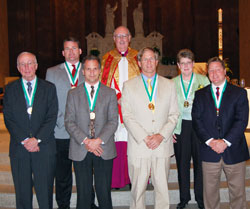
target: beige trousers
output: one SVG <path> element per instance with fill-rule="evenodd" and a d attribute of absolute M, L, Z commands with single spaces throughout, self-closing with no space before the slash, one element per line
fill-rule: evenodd
<path fill-rule="evenodd" d="M 224 171 L 227 180 L 229 192 L 230 205 L 230 209 L 247 209 L 246 199 L 245 186 L 245 178 L 246 168 L 245 161 L 237 164 L 229 165 L 225 164 L 222 158 L 218 163 L 202 162 L 203 174 L 203 186 L 204 204 L 206 209 L 220 209 L 220 179 L 222 170 Z"/>
<path fill-rule="evenodd" d="M 149 177 L 151 174 L 152 183 L 154 187 L 155 203 L 155 209 L 169 209 L 170 205 L 169 203 L 168 182 L 168 177 L 170 165 L 170 158 L 154 158 L 156 157 L 148 158 L 134 158 L 128 157 L 128 161 L 129 175 L 131 182 L 132 186 L 131 190 L 132 196 L 132 201 L 129 209 L 146 209 L 145 202 L 145 196 L 146 188 L 148 183 Z"/>

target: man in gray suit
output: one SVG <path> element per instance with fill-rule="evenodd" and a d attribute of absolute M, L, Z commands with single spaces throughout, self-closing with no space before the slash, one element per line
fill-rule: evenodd
<path fill-rule="evenodd" d="M 68 158 L 69 152 L 69 134 L 65 129 L 64 122 L 64 118 L 66 102 L 67 94 L 70 89 L 75 87 L 79 85 L 84 81 L 84 77 L 81 72 L 82 66 L 80 60 L 81 51 L 80 44 L 78 40 L 72 37 L 64 40 L 63 45 L 63 49 L 62 54 L 65 58 L 65 62 L 50 68 L 47 70 L 46 79 L 47 80 L 55 84 L 58 98 L 59 108 L 55 130 L 56 146 L 57 150 L 56 179 L 56 199 L 59 209 L 70 209 L 70 201 L 72 190 L 72 161 Z"/>
<path fill-rule="evenodd" d="M 68 94 L 65 115 L 65 126 L 70 136 L 70 143 L 69 158 L 73 160 L 73 163 L 76 177 L 77 195 L 77 209 L 91 209 L 91 195 L 94 173 L 95 187 L 98 201 L 100 209 L 112 209 L 111 190 L 111 183 L 113 160 L 116 156 L 116 150 L 114 140 L 114 133 L 116 130 L 118 123 L 118 108 L 116 94 L 114 90 L 104 85 L 99 82 L 99 76 L 101 71 L 100 64 L 100 60 L 96 57 L 91 55 L 84 58 L 83 73 L 85 77 L 85 83 L 76 88 L 71 90 Z"/>

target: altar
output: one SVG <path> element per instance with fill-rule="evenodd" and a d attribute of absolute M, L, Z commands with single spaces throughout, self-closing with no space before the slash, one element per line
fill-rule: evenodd
<path fill-rule="evenodd" d="M 109 4 L 106 5 L 106 19 L 105 36 L 103 37 L 99 34 L 95 32 L 90 33 L 86 36 L 87 42 L 87 50 L 88 54 L 94 51 L 99 55 L 100 59 L 107 52 L 114 49 L 114 42 L 113 38 L 115 14 L 114 13 L 117 9 L 117 2 L 113 7 Z M 148 47 L 155 48 L 160 51 L 160 59 L 162 54 L 162 43 L 163 35 L 156 31 L 152 31 L 149 35 L 145 36 L 143 26 L 143 16 L 142 3 L 140 2 L 133 12 L 133 17 L 135 33 L 131 40 L 130 47 L 139 50 L 144 47 Z M 127 14 L 128 0 L 122 0 L 122 25 L 127 27 Z"/>

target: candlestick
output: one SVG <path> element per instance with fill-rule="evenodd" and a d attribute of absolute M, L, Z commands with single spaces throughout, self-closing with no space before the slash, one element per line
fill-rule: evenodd
<path fill-rule="evenodd" d="M 221 7 L 218 11 L 218 51 L 219 57 L 222 61 L 223 59 L 223 37 L 222 22 L 222 10 Z"/>

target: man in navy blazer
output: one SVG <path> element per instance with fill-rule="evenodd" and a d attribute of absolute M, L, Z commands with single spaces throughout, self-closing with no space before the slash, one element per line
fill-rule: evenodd
<path fill-rule="evenodd" d="M 32 198 L 33 194 L 32 187 L 34 186 L 36 193 L 38 204 L 40 209 L 52 209 L 53 197 L 53 184 L 56 160 L 56 147 L 54 135 L 54 129 L 56 122 L 58 108 L 58 104 L 55 86 L 51 83 L 37 78 L 35 73 L 38 67 L 36 56 L 28 52 L 22 52 L 17 59 L 17 67 L 22 76 L 22 78 L 7 85 L 5 90 L 3 111 L 5 123 L 10 135 L 10 148 L 9 152 L 11 165 L 11 169 L 16 193 L 16 209 L 32 209 Z"/>
<path fill-rule="evenodd" d="M 249 109 L 247 95 L 246 91 L 243 89 L 230 84 L 226 81 L 226 71 L 224 62 L 217 57 L 213 57 L 208 62 L 208 74 L 212 84 L 196 92 L 192 111 L 192 115 L 194 127 L 201 141 L 201 151 L 203 172 L 204 194 L 205 209 L 220 209 L 220 199 L 219 195 L 221 171 L 224 170 L 228 184 L 230 200 L 230 208 L 235 209 L 246 209 L 245 178 L 246 168 L 245 161 L 249 159 L 249 153 L 244 133 L 246 127 L 248 123 L 248 115 Z"/>

